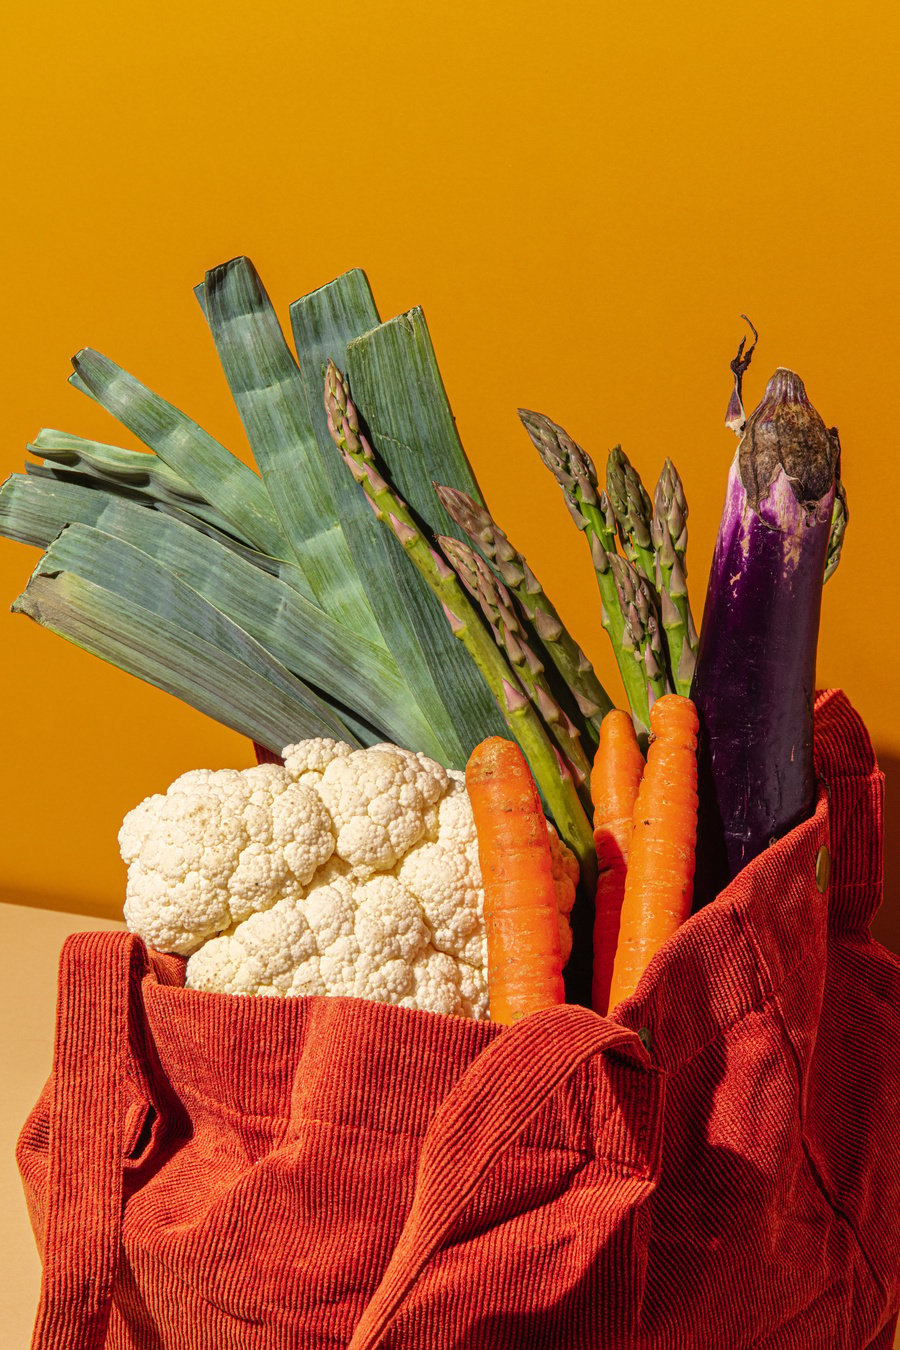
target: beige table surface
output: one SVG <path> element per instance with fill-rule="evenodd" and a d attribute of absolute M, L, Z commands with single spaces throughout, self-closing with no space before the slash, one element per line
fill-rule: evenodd
<path fill-rule="evenodd" d="M 0 1285 L 0 1343 L 4 1350 L 28 1350 L 38 1296 L 40 1269 L 14 1157 L 17 1136 L 49 1073 L 52 1050 L 57 960 L 63 941 L 72 932 L 120 928 L 124 925 L 89 917 L 0 903 L 0 949 L 6 954 L 4 976 L 0 984 L 0 1081 L 3 1085 L 0 1109 L 0 1212 L 4 1217 L 0 1239 L 0 1269 L 5 1273 Z M 893 1349 L 900 1350 L 900 1328 Z M 826 1346 L 809 1350 L 831 1350 Z"/>

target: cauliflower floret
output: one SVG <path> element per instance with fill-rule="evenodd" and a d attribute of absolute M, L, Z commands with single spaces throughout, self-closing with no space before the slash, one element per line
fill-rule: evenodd
<path fill-rule="evenodd" d="M 315 791 L 294 782 L 283 767 L 267 763 L 247 770 L 194 770 L 178 778 L 166 792 L 147 799 L 126 816 L 119 834 L 120 851 L 129 868 L 124 911 L 127 926 L 157 950 L 189 954 L 208 938 L 298 892 L 334 852 L 335 840 L 328 813 Z"/>
<path fill-rule="evenodd" d="M 361 950 L 386 959 L 397 958 L 409 963 L 430 941 L 431 935 L 424 920 L 421 905 L 395 876 L 378 875 L 355 888 L 356 906 L 355 931 Z"/>
<path fill-rule="evenodd" d="M 364 879 L 376 873 L 390 870 L 427 830 L 427 812 L 447 790 L 450 781 L 445 768 L 425 756 L 388 745 L 378 745 L 329 762 L 317 790 L 330 813 L 337 836 L 336 852 L 351 865 L 354 875 Z"/>
<path fill-rule="evenodd" d="M 481 1020 L 487 1019 L 489 1003 L 488 996 L 486 961 L 474 965 L 461 960 L 458 964 L 459 973 L 460 1015 Z"/>
<path fill-rule="evenodd" d="M 325 770 L 333 760 L 348 757 L 352 752 L 352 746 L 330 738 L 312 738 L 307 740 L 286 746 L 282 751 L 282 759 L 289 774 L 298 782 L 306 786 L 316 787 L 320 781 Z"/>
<path fill-rule="evenodd" d="M 479 967 L 485 966 L 486 955 L 483 925 L 483 894 L 474 821 L 464 780 L 452 779 L 450 789 L 438 805 L 439 830 L 436 843 L 426 839 L 404 855 L 396 869 L 397 877 L 419 898 L 432 930 L 434 944 L 437 949 Z"/>
<path fill-rule="evenodd" d="M 316 953 L 315 939 L 301 905 L 292 897 L 278 901 L 268 909 L 254 914 L 227 932 L 206 942 L 190 958 L 187 964 L 186 985 L 196 989 L 241 994 L 256 993 L 262 988 L 281 994 L 290 993 L 298 968 Z"/>
<path fill-rule="evenodd" d="M 460 989 L 461 971 L 457 962 L 445 953 L 432 950 L 423 953 L 410 970 L 412 987 L 410 995 L 398 1001 L 403 1005 L 448 1014 L 464 1014 Z"/>

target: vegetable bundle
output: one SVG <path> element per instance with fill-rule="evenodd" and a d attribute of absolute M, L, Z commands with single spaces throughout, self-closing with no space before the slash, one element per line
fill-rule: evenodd
<path fill-rule="evenodd" d="M 124 913 L 128 927 L 154 949 L 186 956 L 185 983 L 190 988 L 233 994 L 353 996 L 423 1010 L 481 1018 L 488 1014 L 482 894 L 475 823 L 462 772 L 447 770 L 424 755 L 386 745 L 356 749 L 325 737 L 284 747 L 282 764 L 265 763 L 245 770 L 193 770 L 181 775 L 163 794 L 153 794 L 128 813 L 118 836 L 128 875 Z M 569 923 L 578 871 L 575 859 L 540 812 L 539 829 L 547 863 L 553 931 L 559 970 L 572 947 Z"/>
<path fill-rule="evenodd" d="M 185 700 L 278 756 L 285 745 L 326 737 L 358 750 L 391 742 L 459 773 L 485 739 L 512 739 L 525 757 L 544 809 L 579 862 L 581 883 L 572 916 L 574 950 L 565 972 L 567 997 L 590 1003 L 591 929 L 599 863 L 590 782 L 606 719 L 616 706 L 515 542 L 515 522 L 497 521 L 487 508 L 458 436 L 421 309 L 381 323 L 365 274 L 349 272 L 292 304 L 290 346 L 253 264 L 241 257 L 210 271 L 196 292 L 256 461 L 257 474 L 186 415 L 101 354 L 88 349 L 75 356 L 70 382 L 112 414 L 147 446 L 140 452 L 44 429 L 29 447 L 34 459 L 0 487 L 0 533 L 42 549 L 42 557 L 13 608 L 97 655 Z M 732 475 L 699 640 L 687 591 L 687 501 L 679 474 L 666 458 L 651 494 L 620 446 L 608 454 L 603 485 L 591 456 L 548 416 L 520 409 L 526 434 L 555 481 L 589 550 L 600 595 L 597 617 L 612 642 L 639 755 L 654 736 L 654 707 L 668 695 L 694 698 L 701 722 L 699 896 L 705 900 L 764 844 L 799 820 L 811 804 L 811 692 L 821 584 L 836 564 L 845 517 L 836 433 L 826 432 L 796 376 L 779 371 L 745 427 L 732 408 L 730 420 L 743 434 Z M 747 362 L 742 346 L 735 368 L 737 399 Z"/>

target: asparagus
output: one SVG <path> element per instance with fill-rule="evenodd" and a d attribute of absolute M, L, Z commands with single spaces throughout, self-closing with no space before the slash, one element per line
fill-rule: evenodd
<path fill-rule="evenodd" d="M 651 532 L 653 506 L 640 478 L 624 451 L 618 445 L 610 452 L 607 462 L 607 494 L 616 519 L 619 535 L 625 555 L 632 564 L 643 572 L 648 581 L 654 582 L 655 566 Z"/>
<path fill-rule="evenodd" d="M 588 659 L 566 629 L 558 613 L 522 554 L 518 552 L 484 507 L 460 490 L 436 484 L 435 489 L 449 515 L 488 560 L 518 601 L 527 618 L 533 625 L 549 657 L 569 689 L 584 720 L 586 735 L 593 750 L 599 742 L 599 730 L 603 717 L 615 706 L 598 679 Z"/>
<path fill-rule="evenodd" d="M 662 623 L 666 633 L 672 682 L 676 693 L 689 697 L 696 659 L 698 639 L 690 607 L 687 587 L 685 557 L 687 542 L 687 522 L 688 509 L 681 479 L 671 460 L 667 458 L 655 489 L 651 533 L 655 557 L 655 579 L 660 601 Z"/>
<path fill-rule="evenodd" d="M 631 562 L 617 555 L 610 555 L 611 570 L 615 580 L 621 611 L 624 617 L 623 650 L 635 666 L 642 671 L 646 689 L 655 699 L 669 691 L 668 673 L 655 592 L 646 579 Z M 650 699 L 648 694 L 647 721 L 649 725 L 649 707 Z"/>
<path fill-rule="evenodd" d="M 607 494 L 597 492 L 598 479 L 595 466 L 585 451 L 572 440 L 564 430 L 545 416 L 520 409 L 519 415 L 542 460 L 556 478 L 573 519 L 588 541 L 602 602 L 602 625 L 609 635 L 639 739 L 645 743 L 649 734 L 649 705 L 646 666 L 634 659 L 626 637 L 626 622 L 610 560 L 616 556 L 617 519 Z"/>
<path fill-rule="evenodd" d="M 615 550 L 616 522 L 607 494 L 597 492 L 598 481 L 595 466 L 585 451 L 558 425 L 544 415 L 520 408 L 518 414 L 542 460 L 560 484 L 566 504 L 579 530 L 587 531 L 589 540 L 596 535 L 605 554 Z"/>
<path fill-rule="evenodd" d="M 830 534 L 828 543 L 824 581 L 828 580 L 837 568 L 840 559 L 844 535 L 849 518 L 849 511 L 846 492 L 840 478 L 840 455 L 838 451 L 838 465 L 835 477 L 835 495 Z M 832 429 L 832 435 L 837 435 L 836 429 Z"/>
<path fill-rule="evenodd" d="M 324 394 L 329 434 L 356 481 L 360 484 L 379 521 L 391 530 L 443 607 L 454 636 L 463 643 L 490 688 L 514 738 L 522 748 L 562 838 L 576 854 L 586 886 L 597 873 L 592 827 L 581 802 L 571 773 L 552 744 L 543 725 L 503 653 L 497 647 L 468 598 L 455 572 L 429 543 L 406 504 L 377 469 L 371 446 L 361 431 L 357 412 L 352 402 L 347 381 L 330 359 L 326 366 Z"/>
<path fill-rule="evenodd" d="M 545 668 L 517 617 L 512 597 L 503 583 L 472 548 L 455 538 L 438 535 L 436 541 L 470 596 L 478 603 L 498 645 L 502 648 L 521 682 L 563 754 L 580 790 L 590 777 L 591 765 L 583 748 L 578 729 L 555 697 L 544 672 Z"/>

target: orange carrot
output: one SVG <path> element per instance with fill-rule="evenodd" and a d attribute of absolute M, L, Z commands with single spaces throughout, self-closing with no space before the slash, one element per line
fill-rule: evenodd
<path fill-rule="evenodd" d="M 697 822 L 697 766 L 696 761 L 697 713 L 690 699 L 669 693 L 655 701 L 650 716 L 652 739 L 634 811 L 634 823 L 610 996 L 610 1008 L 631 995 L 652 956 L 689 916 L 692 896 Z"/>
<path fill-rule="evenodd" d="M 508 1025 L 530 1013 L 565 1001 L 557 908 L 547 827 L 537 789 L 523 754 L 515 743 L 496 736 L 481 742 L 471 754 L 466 769 L 466 783 L 475 821 L 485 900 L 484 907 L 487 940 L 489 1005 L 491 1021 Z"/>
<path fill-rule="evenodd" d="M 598 865 L 593 944 L 592 1009 L 604 1015 L 607 1010 L 624 894 L 635 804 L 644 768 L 644 760 L 637 742 L 631 715 L 614 709 L 603 720 L 600 727 L 599 744 L 593 763 L 590 784 L 594 813 L 594 836 Z"/>

